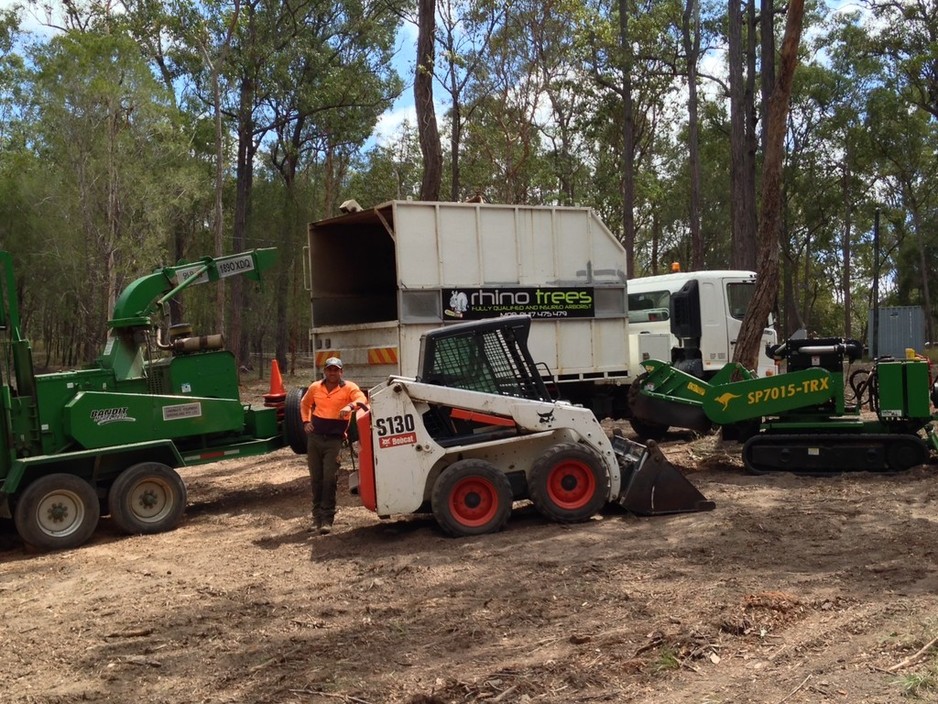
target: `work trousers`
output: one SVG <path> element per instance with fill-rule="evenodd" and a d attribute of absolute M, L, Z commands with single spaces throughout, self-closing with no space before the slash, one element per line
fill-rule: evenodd
<path fill-rule="evenodd" d="M 332 525 L 336 509 L 337 475 L 339 467 L 338 457 L 344 438 L 324 435 L 308 434 L 307 457 L 312 489 L 312 507 L 313 519 L 317 525 Z"/>

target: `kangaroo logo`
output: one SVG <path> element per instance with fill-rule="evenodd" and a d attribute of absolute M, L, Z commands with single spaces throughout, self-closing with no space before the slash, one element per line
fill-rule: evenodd
<path fill-rule="evenodd" d="M 731 400 L 738 398 L 742 396 L 733 394 L 729 392 L 724 392 L 724 393 L 714 399 L 714 400 L 722 405 L 724 411 L 726 411 Z"/>

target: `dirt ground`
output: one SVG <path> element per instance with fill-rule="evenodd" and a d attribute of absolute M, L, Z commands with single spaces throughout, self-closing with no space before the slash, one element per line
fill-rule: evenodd
<path fill-rule="evenodd" d="M 713 437 L 674 434 L 662 445 L 666 454 L 717 507 L 713 512 L 641 519 L 611 507 L 589 523 L 568 526 L 549 523 L 519 502 L 505 532 L 475 538 L 449 539 L 425 516 L 381 520 L 360 506 L 341 481 L 337 533 L 321 537 L 309 533 L 309 489 L 304 459 L 286 449 L 265 457 L 229 461 L 183 470 L 189 491 L 187 515 L 176 531 L 154 536 L 123 536 L 105 518 L 89 544 L 67 553 L 39 554 L 26 551 L 7 520 L 0 523 L 0 609 L 4 615 L 0 661 L 0 701 L 51 704 L 78 702 L 445 704 L 463 702 L 777 703 L 938 701 L 938 654 L 926 645 L 938 635 L 938 466 L 922 467 L 892 477 L 863 474 L 825 478 L 748 476 L 741 468 L 738 447 Z"/>

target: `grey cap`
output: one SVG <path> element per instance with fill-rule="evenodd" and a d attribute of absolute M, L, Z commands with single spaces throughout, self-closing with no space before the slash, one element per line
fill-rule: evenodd
<path fill-rule="evenodd" d="M 327 358 L 324 364 L 324 368 L 329 368 L 327 367 L 333 366 L 337 367 L 342 370 L 343 366 L 341 359 L 337 357 L 331 357 Z"/>

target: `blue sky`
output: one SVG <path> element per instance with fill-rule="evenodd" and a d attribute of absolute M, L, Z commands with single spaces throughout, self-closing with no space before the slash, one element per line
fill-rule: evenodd
<path fill-rule="evenodd" d="M 405 21 L 398 33 L 396 50 L 393 65 L 404 82 L 404 88 L 400 96 L 395 102 L 393 107 L 382 115 L 375 129 L 374 140 L 379 143 L 383 143 L 392 139 L 399 133 L 401 126 L 406 120 L 415 125 L 415 114 L 413 90 L 414 68 L 416 60 L 416 49 L 417 27 L 412 23 Z M 441 106 L 437 103 L 437 111 L 440 115 Z"/>

